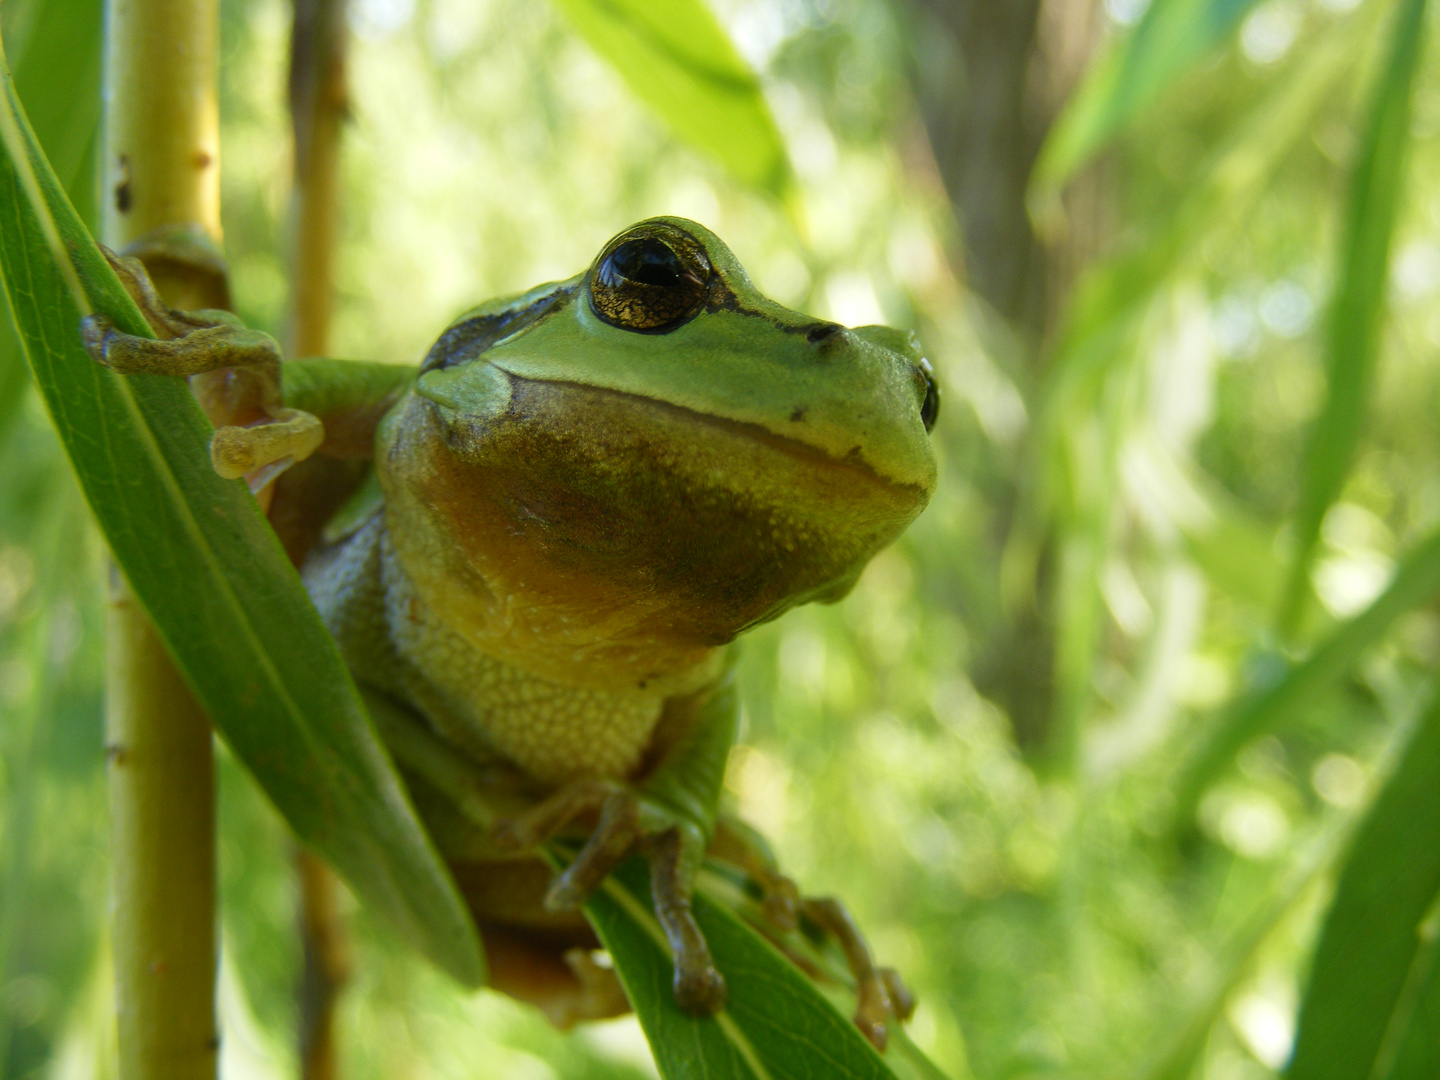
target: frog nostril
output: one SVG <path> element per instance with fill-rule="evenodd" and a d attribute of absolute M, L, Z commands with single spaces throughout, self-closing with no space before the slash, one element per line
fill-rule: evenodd
<path fill-rule="evenodd" d="M 827 322 L 817 322 L 806 331 L 806 340 L 814 345 L 824 342 L 843 330 L 844 328 L 838 324 Z"/>

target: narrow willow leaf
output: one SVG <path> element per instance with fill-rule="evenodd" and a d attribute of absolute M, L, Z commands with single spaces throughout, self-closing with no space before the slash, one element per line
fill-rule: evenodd
<path fill-rule="evenodd" d="M 1212 960 L 1204 983 L 1177 1014 L 1160 1013 L 1154 1027 L 1158 1049 L 1134 1075 L 1135 1080 L 1185 1080 L 1190 1076 L 1217 1019 L 1222 1015 L 1226 1001 L 1245 978 L 1252 974 L 1256 954 L 1320 877 L 1329 872 L 1354 833 L 1354 818 L 1334 820 L 1309 848 L 1274 883 L 1232 935 L 1211 950 Z"/>
<path fill-rule="evenodd" d="M 93 210 L 93 146 L 99 119 L 100 59 L 102 0 L 9 0 L 0 11 L 0 21 L 21 31 L 18 42 L 10 36 L 16 91 L 25 105 L 35 134 L 71 199 L 88 223 L 87 210 Z M 6 311 L 0 314 L 0 436 L 2 440 L 28 385 L 29 375 L 17 335 Z M 54 78 L 56 70 L 65 70 L 67 78 Z"/>
<path fill-rule="evenodd" d="M 1406 992 L 1427 981 L 1427 917 L 1440 893 L 1440 702 L 1439 698 L 1419 724 L 1399 764 L 1370 809 L 1346 858 L 1322 932 L 1300 1011 L 1294 1055 L 1285 1075 L 1291 1080 L 1367 1080 L 1384 1071 L 1388 1032 L 1407 1029 L 1420 995 Z M 1416 1076 L 1434 1077 L 1440 1069 L 1440 1060 L 1432 1060 Z"/>
<path fill-rule="evenodd" d="M 1116 368 L 1134 368 L 1142 354 L 1137 344 L 1144 315 L 1197 258 L 1204 245 L 1237 230 L 1294 142 L 1310 129 L 1311 117 L 1353 64 L 1354 23 L 1332 27 L 1236 127 L 1157 237 L 1086 274 L 1068 309 L 1045 392 L 1039 435 L 1043 472 L 1035 489 L 1035 505 L 1023 515 L 1031 550 L 1038 551 L 1047 522 L 1057 522 L 1065 533 L 1083 534 L 1079 554 L 1087 544 L 1097 560 L 1107 551 L 1117 460 L 1106 448 L 1123 445 L 1134 397 L 1113 390 L 1134 383 L 1125 373 L 1115 379 Z M 1082 621 L 1099 617 L 1098 562 L 1080 558 L 1067 585 L 1066 626 L 1070 632 L 1058 674 L 1066 688 L 1062 714 L 1068 722 L 1081 712 L 1088 687 L 1088 662 L 1098 630 Z"/>
<path fill-rule="evenodd" d="M 26 25 L 22 39 L 6 38 L 15 87 L 36 136 L 61 183 L 85 215 L 92 200 L 94 139 L 99 123 L 103 0 L 21 0 L 20 6 L 30 8 L 16 17 Z M 58 71 L 64 71 L 65 78 L 55 78 Z M 7 6 L 16 0 L 4 0 Z"/>
<path fill-rule="evenodd" d="M 1434 905 L 1421 927 L 1422 946 L 1411 969 L 1410 977 L 1381 1049 L 1374 1080 L 1431 1080 L 1440 1073 L 1440 928 L 1437 924 L 1437 909 Z"/>
<path fill-rule="evenodd" d="M 1368 33 L 1370 23 L 1342 22 L 1321 35 L 1248 113 L 1239 119 L 1164 225 L 1141 246 L 1107 260 L 1083 277 L 1067 311 L 1056 353 L 1051 395 L 1058 404 L 1068 401 L 1068 388 L 1094 378 L 1097 370 L 1132 357 L 1126 332 L 1158 294 L 1172 285 L 1183 268 L 1196 260 L 1203 246 L 1239 228 L 1297 141 L 1308 137 L 1316 114 L 1332 92 L 1354 69 L 1356 36 Z M 1368 8 L 1356 15 L 1373 19 Z"/>
<path fill-rule="evenodd" d="M 1248 741 L 1283 726 L 1300 709 L 1316 700 L 1347 674 L 1366 650 L 1380 641 L 1400 616 L 1433 601 L 1440 592 L 1440 530 L 1422 541 L 1399 565 L 1388 587 L 1369 607 L 1340 625 L 1302 661 L 1267 688 L 1245 699 L 1227 714 L 1183 771 L 1175 787 L 1177 821 L 1184 828 L 1206 787 Z"/>
<path fill-rule="evenodd" d="M 23 354 L 17 334 L 7 311 L 0 313 L 0 445 L 2 445 L 11 423 L 24 397 L 29 381 Z"/>
<path fill-rule="evenodd" d="M 676 1006 L 671 988 L 672 964 L 665 940 L 650 908 L 648 876 L 642 863 L 632 862 L 617 872 L 586 906 L 587 914 L 610 953 L 666 1080 L 775 1080 L 818 1077 L 894 1080 L 894 1073 L 849 1020 L 842 1016 L 798 969 L 730 911 L 700 894 L 696 897 L 695 914 L 729 987 L 729 1004 L 716 1018 L 696 1018 Z"/>
<path fill-rule="evenodd" d="M 300 837 L 332 861 L 366 903 L 458 979 L 471 984 L 483 981 L 483 957 L 469 916 L 410 803 L 335 648 L 244 483 L 218 479 L 205 452 L 210 429 L 182 380 L 139 376 L 122 379 L 91 361 L 81 347 L 78 327 L 82 312 L 101 311 L 128 333 L 150 333 L 65 197 L 23 117 L 7 70 L 0 102 L 0 275 L 38 386 L 112 552 L 214 723 Z"/>
<path fill-rule="evenodd" d="M 1404 0 L 1397 13 L 1389 54 L 1381 69 L 1362 145 L 1352 173 L 1335 294 L 1329 310 L 1325 341 L 1326 395 L 1319 415 L 1310 432 L 1296 517 L 1296 545 L 1280 619 L 1283 629 L 1293 630 L 1302 613 L 1313 555 L 1323 518 L 1340 493 L 1354 458 L 1369 401 L 1382 327 L 1390 248 L 1402 191 L 1409 138 L 1412 88 L 1423 41 L 1425 0 Z"/>
<path fill-rule="evenodd" d="M 641 0 L 554 0 L 579 35 L 603 58 L 611 64 L 635 96 L 656 112 L 680 138 L 716 160 L 741 181 L 781 198 L 789 193 L 792 177 L 785 148 L 757 78 L 703 0 L 671 0 L 659 5 Z"/>
<path fill-rule="evenodd" d="M 1256 0 L 1152 0 L 1135 29 L 1088 70 L 1084 79 L 1049 132 L 1032 175 L 1032 205 L 1048 206 L 1055 193 L 1076 169 L 1159 98 L 1174 80 L 1223 43 Z"/>

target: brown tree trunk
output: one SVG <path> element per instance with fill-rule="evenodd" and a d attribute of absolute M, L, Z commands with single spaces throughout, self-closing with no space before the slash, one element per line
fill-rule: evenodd
<path fill-rule="evenodd" d="M 1097 46 L 1104 23 L 1099 0 L 912 0 L 915 92 L 938 168 L 962 232 L 963 276 L 972 292 L 996 312 L 1025 347 L 1026 366 L 1015 374 L 1032 406 L 1039 401 L 1046 348 L 1076 277 L 1104 246 L 1110 230 L 1109 192 L 1100 167 L 1091 167 L 1076 178 L 1065 194 L 1070 226 L 1064 235 L 1044 241 L 1034 232 L 1025 201 L 1031 171 L 1046 135 Z M 1048 546 L 1044 544 L 1028 601 L 1015 606 L 977 660 L 974 676 L 979 687 L 1008 711 L 1021 747 L 1036 751 L 1047 745 L 1053 710 L 1054 635 L 1050 617 L 1052 569 Z M 1013 523 L 1022 494 L 1014 476 L 989 478 L 1001 542 Z"/>

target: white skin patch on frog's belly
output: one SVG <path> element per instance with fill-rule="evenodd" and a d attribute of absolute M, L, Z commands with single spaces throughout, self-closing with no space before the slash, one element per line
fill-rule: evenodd
<path fill-rule="evenodd" d="M 620 779 L 632 774 L 649 744 L 665 700 L 654 690 L 605 690 L 576 687 L 544 679 L 494 658 L 442 623 L 419 598 L 391 550 L 381 559 L 388 633 L 395 650 L 418 679 L 406 687 L 440 735 L 479 758 L 501 755 L 543 782 L 557 785 L 582 777 Z"/>

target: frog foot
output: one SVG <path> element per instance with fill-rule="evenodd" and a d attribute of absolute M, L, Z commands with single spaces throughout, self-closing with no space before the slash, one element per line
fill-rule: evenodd
<path fill-rule="evenodd" d="M 625 1013 L 629 1008 L 628 999 L 613 968 L 603 967 L 596 962 L 590 950 L 576 947 L 568 950 L 563 954 L 563 961 L 575 978 L 577 987 L 572 995 L 542 1007 L 552 1024 L 562 1030 L 568 1030 L 583 1021 L 607 1019 Z"/>
<path fill-rule="evenodd" d="M 215 431 L 210 446 L 212 466 L 217 474 L 226 479 L 245 478 L 253 493 L 258 491 L 291 465 L 308 457 L 323 443 L 325 434 L 322 422 L 312 414 L 291 408 L 270 409 L 268 418 L 247 426 L 222 426 Z"/>
<path fill-rule="evenodd" d="M 545 898 L 546 907 L 558 911 L 577 909 L 599 888 L 613 869 L 632 854 L 640 854 L 649 861 L 654 910 L 674 956 L 673 994 L 678 1006 L 695 1015 L 711 1015 L 723 1008 L 727 995 L 725 980 L 716 967 L 708 945 L 693 915 L 691 901 L 696 874 L 705 851 L 705 835 L 699 825 L 665 804 L 620 783 L 589 779 L 573 782 L 529 810 L 496 825 L 495 838 L 498 844 L 518 851 L 548 841 L 575 818 L 599 809 L 598 825 L 576 858 L 552 882 Z"/>
<path fill-rule="evenodd" d="M 257 399 L 248 411 L 260 417 L 247 425 L 220 425 L 212 438 L 210 449 L 213 469 L 224 479 L 245 478 L 253 492 L 257 492 L 292 464 L 310 456 L 325 441 L 322 421 L 308 413 L 279 405 L 278 378 L 279 348 L 272 338 L 221 318 L 223 313 L 182 313 L 161 306 L 143 276 L 146 317 L 158 330 L 181 335 L 163 341 L 122 333 L 103 315 L 91 315 L 82 321 L 82 334 L 87 352 L 98 362 L 122 374 L 181 376 L 201 375 L 226 369 L 261 369 L 259 382 L 274 382 L 274 390 L 250 388 L 250 396 Z M 163 315 L 150 309 L 159 304 Z"/>
<path fill-rule="evenodd" d="M 875 965 L 866 942 L 854 919 L 838 898 L 806 898 L 800 900 L 800 913 L 833 938 L 840 948 L 856 982 L 857 1004 L 854 1021 L 864 1035 L 882 1053 L 887 1043 L 887 1023 L 892 1020 L 905 1020 L 914 1012 L 915 1000 L 894 969 Z"/>

